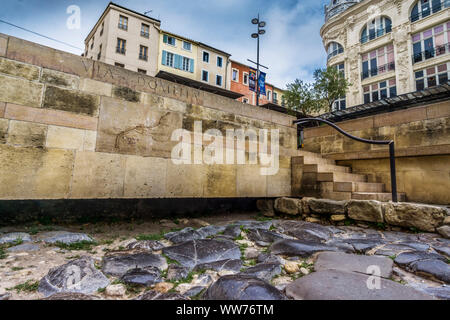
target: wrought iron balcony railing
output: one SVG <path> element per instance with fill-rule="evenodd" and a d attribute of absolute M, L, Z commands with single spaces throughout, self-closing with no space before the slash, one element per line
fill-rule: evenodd
<path fill-rule="evenodd" d="M 361 75 L 362 77 L 362 79 L 364 79 L 378 75 L 386 72 L 395 70 L 395 62 L 391 62 L 391 63 L 386 64 L 379 67 L 375 69 L 370 69 L 366 71 L 363 71 Z"/>
<path fill-rule="evenodd" d="M 444 8 L 450 7 L 450 2 L 447 0 L 441 0 L 440 2 L 431 6 L 428 10 L 416 13 L 417 14 L 411 14 L 410 18 L 411 22 L 414 22 L 422 19 L 436 13 L 440 11 Z M 435 1 L 432 2 L 435 3 Z"/>
<path fill-rule="evenodd" d="M 366 35 L 361 36 L 361 43 L 363 44 L 367 42 L 375 39 L 391 32 L 392 31 L 392 27 L 391 26 L 387 26 L 387 27 L 380 29 L 376 29 L 372 31 L 368 30 L 368 34 Z"/>
<path fill-rule="evenodd" d="M 423 61 L 442 55 L 450 52 L 450 43 L 448 43 L 443 45 L 434 47 L 429 49 L 413 55 L 413 63 L 417 63 Z"/>
<path fill-rule="evenodd" d="M 335 56 L 344 52 L 344 49 L 343 48 L 339 48 L 341 49 L 334 50 L 332 53 L 328 54 L 327 59 L 328 60 Z"/>

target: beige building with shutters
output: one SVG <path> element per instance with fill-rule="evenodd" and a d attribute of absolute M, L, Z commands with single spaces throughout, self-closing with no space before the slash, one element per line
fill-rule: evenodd
<path fill-rule="evenodd" d="M 416 91 L 447 83 L 450 75 L 450 0 L 333 0 L 325 9 L 326 21 L 321 30 L 321 36 L 328 55 L 327 65 L 337 67 L 347 77 L 351 84 L 346 96 L 335 103 L 335 110 L 385 99 L 394 98 L 398 95 Z"/>

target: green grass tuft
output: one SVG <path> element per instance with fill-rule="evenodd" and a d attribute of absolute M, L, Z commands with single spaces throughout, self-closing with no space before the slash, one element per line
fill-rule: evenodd
<path fill-rule="evenodd" d="M 29 280 L 24 283 L 18 285 L 12 288 L 6 289 L 9 290 L 16 290 L 17 293 L 25 292 L 28 293 L 32 293 L 37 291 L 39 286 L 39 281 L 38 281 Z"/>
<path fill-rule="evenodd" d="M 72 251 L 80 251 L 82 250 L 87 251 L 91 251 L 93 247 L 98 245 L 98 243 L 93 241 L 82 241 L 80 242 L 73 243 L 69 244 L 67 244 L 60 242 L 56 242 L 55 246 L 62 249 Z"/>

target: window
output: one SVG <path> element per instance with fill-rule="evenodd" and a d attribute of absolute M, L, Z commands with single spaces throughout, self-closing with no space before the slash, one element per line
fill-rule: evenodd
<path fill-rule="evenodd" d="M 436 26 L 423 32 L 417 33 L 412 36 L 413 49 L 413 63 L 424 61 L 450 52 L 450 21 L 448 23 Z"/>
<path fill-rule="evenodd" d="M 272 100 L 272 91 L 268 90 L 267 93 L 267 100 L 270 101 Z"/>
<path fill-rule="evenodd" d="M 163 41 L 164 43 L 172 46 L 176 46 L 176 39 L 174 37 L 166 35 L 163 36 Z"/>
<path fill-rule="evenodd" d="M 329 59 L 335 56 L 344 52 L 344 51 L 343 47 L 339 44 L 335 42 L 331 42 L 328 47 L 327 54 L 328 52 L 328 59 Z"/>
<path fill-rule="evenodd" d="M 203 62 L 209 63 L 209 58 L 210 56 L 208 52 L 203 51 Z"/>
<path fill-rule="evenodd" d="M 333 111 L 341 110 L 345 110 L 346 108 L 346 97 L 345 95 L 334 101 L 332 109 L 333 109 Z M 338 71 L 342 77 L 345 77 L 345 65 L 346 64 L 342 63 L 335 66 Z"/>
<path fill-rule="evenodd" d="M 236 69 L 232 69 L 232 80 L 236 82 L 239 82 L 239 71 Z"/>
<path fill-rule="evenodd" d="M 99 48 L 99 52 L 97 56 L 97 60 L 100 60 L 101 59 L 102 49 L 102 44 L 100 44 Z"/>
<path fill-rule="evenodd" d="M 168 51 L 166 57 L 166 61 L 165 65 L 172 67 L 174 67 L 174 54 L 169 52 Z"/>
<path fill-rule="evenodd" d="M 95 37 L 93 37 L 92 40 L 90 49 L 92 50 L 94 46 L 94 43 Z"/>
<path fill-rule="evenodd" d="M 373 40 L 386 34 L 391 32 L 392 30 L 392 23 L 390 19 L 386 17 L 379 17 L 370 21 L 363 29 L 361 36 L 361 43 L 365 43 L 371 40 Z"/>
<path fill-rule="evenodd" d="M 183 44 L 183 48 L 184 50 L 191 51 L 192 49 L 192 44 L 188 42 L 184 41 Z"/>
<path fill-rule="evenodd" d="M 419 91 L 423 90 L 426 88 L 444 84 L 448 82 L 450 75 L 450 62 L 448 62 L 443 64 L 431 67 L 415 72 L 416 90 Z"/>
<path fill-rule="evenodd" d="M 191 59 L 184 57 L 182 59 L 182 70 L 186 71 L 190 71 L 190 63 Z"/>
<path fill-rule="evenodd" d="M 118 63 L 116 61 L 115 66 L 123 68 L 126 66 L 124 64 Z"/>
<path fill-rule="evenodd" d="M 138 69 L 138 72 L 142 74 L 145 74 L 146 76 L 147 72 L 147 71 L 143 69 Z"/>
<path fill-rule="evenodd" d="M 202 81 L 207 82 L 209 81 L 209 73 L 207 71 L 203 70 L 202 73 Z"/>
<path fill-rule="evenodd" d="M 125 40 L 118 38 L 117 41 L 117 45 L 116 52 L 120 54 L 124 54 L 125 56 L 126 52 L 126 40 Z"/>
<path fill-rule="evenodd" d="M 216 75 L 216 85 L 218 86 L 222 86 L 222 76 L 220 75 Z"/>
<path fill-rule="evenodd" d="M 446 8 L 450 7 L 450 1 L 448 0 L 419 0 L 412 9 L 410 18 L 411 22 L 414 22 L 426 17 L 432 14 L 436 13 L 440 11 L 444 8 Z"/>
<path fill-rule="evenodd" d="M 124 16 L 120 15 L 119 19 L 119 23 L 118 25 L 119 29 L 121 29 L 127 31 L 128 29 L 128 18 Z"/>
<path fill-rule="evenodd" d="M 223 58 L 221 57 L 217 57 L 217 67 L 218 67 L 222 68 L 223 66 Z"/>
<path fill-rule="evenodd" d="M 391 79 L 370 85 L 368 85 L 363 87 L 364 99 L 364 103 L 368 103 L 377 101 L 388 98 L 394 97 L 397 95 L 396 84 L 396 79 Z"/>
<path fill-rule="evenodd" d="M 394 47 L 391 43 L 390 45 L 385 46 L 364 54 L 362 56 L 362 79 L 364 79 L 382 74 L 390 71 L 395 70 Z"/>
<path fill-rule="evenodd" d="M 278 102 L 278 94 L 275 92 L 273 92 L 273 101 L 276 105 Z"/>
<path fill-rule="evenodd" d="M 144 60 L 147 61 L 148 59 L 148 47 L 144 46 L 141 45 L 140 47 L 139 58 L 140 60 Z"/>
<path fill-rule="evenodd" d="M 244 85 L 248 85 L 249 84 L 248 82 L 249 78 L 249 74 L 245 72 L 243 72 L 243 83 Z"/>
<path fill-rule="evenodd" d="M 102 22 L 100 34 L 100 36 L 102 36 L 104 32 L 104 22 Z"/>
<path fill-rule="evenodd" d="M 150 29 L 149 25 L 143 24 L 141 26 L 141 36 L 147 38 L 149 38 L 149 29 Z"/>

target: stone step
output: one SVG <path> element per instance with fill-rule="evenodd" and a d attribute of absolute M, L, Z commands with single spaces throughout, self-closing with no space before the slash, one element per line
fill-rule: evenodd
<path fill-rule="evenodd" d="M 335 160 L 323 158 L 319 158 L 306 156 L 298 156 L 300 157 L 295 157 L 295 162 L 298 164 L 304 164 L 302 165 L 312 164 L 335 165 Z"/>
<path fill-rule="evenodd" d="M 351 172 L 351 168 L 347 167 L 334 165 L 328 164 L 305 164 L 303 168 L 303 172 L 307 173 L 330 172 L 340 172 L 349 173 Z"/>
<path fill-rule="evenodd" d="M 349 173 L 337 172 L 319 172 L 321 173 L 317 173 L 317 181 L 322 182 L 367 182 L 367 178 L 368 179 L 366 175 Z"/>
<path fill-rule="evenodd" d="M 335 182 L 333 191 L 338 192 L 377 192 L 381 193 L 385 191 L 385 185 L 382 183 L 377 183 L 355 182 Z"/>
<path fill-rule="evenodd" d="M 392 194 L 390 193 L 378 193 L 372 192 L 374 193 L 364 192 L 356 192 L 352 193 L 352 199 L 355 200 L 375 200 L 383 202 L 387 202 L 392 201 Z M 404 193 L 398 193 L 398 201 L 403 202 L 407 201 L 406 200 L 406 194 Z"/>
<path fill-rule="evenodd" d="M 340 201 L 347 201 L 352 200 L 352 193 L 350 192 L 342 192 L 326 191 L 322 191 L 321 196 L 324 200 L 325 199 Z"/>
<path fill-rule="evenodd" d="M 318 153 L 311 152 L 303 150 L 297 150 L 297 155 L 299 156 L 303 156 L 313 158 L 322 158 L 322 155 Z"/>

